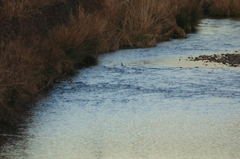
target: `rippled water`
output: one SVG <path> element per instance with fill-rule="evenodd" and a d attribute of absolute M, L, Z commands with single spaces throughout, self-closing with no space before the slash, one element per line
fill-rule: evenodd
<path fill-rule="evenodd" d="M 14 158 L 72 159 L 195 159 L 203 158 L 208 159 L 240 159 L 240 69 L 227 67 L 219 64 L 188 61 L 188 57 L 206 54 L 217 54 L 240 51 L 240 21 L 226 19 L 222 20 L 204 19 L 199 26 L 197 33 L 189 34 L 187 39 L 180 39 L 162 43 L 153 48 L 129 50 L 122 50 L 109 54 L 102 55 L 99 59 L 99 65 L 79 71 L 79 75 L 73 78 L 73 84 L 66 82 L 55 86 L 54 90 L 50 92 L 49 97 L 38 103 L 31 116 L 25 124 L 18 125 L 17 130 L 1 130 L 0 139 L 4 139 L 5 144 L 0 150 L 2 158 Z"/>

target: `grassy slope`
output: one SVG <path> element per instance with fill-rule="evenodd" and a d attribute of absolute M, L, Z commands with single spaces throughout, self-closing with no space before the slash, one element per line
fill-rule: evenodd
<path fill-rule="evenodd" d="M 24 0 L 0 0 L 0 96 L 0 121 L 10 121 L 14 122 L 18 120 L 19 113 L 23 112 L 25 107 L 33 99 L 43 90 L 60 77 L 65 78 L 74 73 L 75 69 L 86 67 L 97 63 L 96 59 L 97 55 L 104 52 L 108 52 L 123 48 L 136 47 L 148 47 L 155 46 L 157 41 L 161 41 L 175 37 L 184 37 L 186 32 L 194 29 L 202 17 L 202 5 L 204 12 L 213 15 L 232 15 L 236 16 L 240 14 L 238 9 L 240 5 L 238 0 L 233 0 L 225 1 L 225 6 L 221 6 L 218 0 L 207 0 L 203 2 L 200 0 L 108 0 L 41 0 L 41 3 L 37 0 L 26 1 Z"/>

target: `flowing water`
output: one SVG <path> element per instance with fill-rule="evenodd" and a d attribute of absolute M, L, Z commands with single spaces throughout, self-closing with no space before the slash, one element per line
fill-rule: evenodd
<path fill-rule="evenodd" d="M 240 159 L 240 67 L 228 67 L 221 64 L 197 62 L 186 60 L 192 56 L 240 52 L 240 21 L 225 19 L 220 20 L 204 19 L 199 25 L 197 33 L 188 34 L 188 39 L 179 39 L 161 43 L 152 48 L 128 50 L 121 50 L 110 54 L 106 54 L 99 57 L 99 65 L 78 71 L 79 75 L 73 78 L 73 83 L 63 82 L 55 86 L 54 90 L 50 92 L 48 97 L 37 104 L 31 112 L 32 116 L 23 124 L 19 124 L 17 128 L 2 128 L 0 136 L 1 141 L 0 157 L 10 159 L 62 159 L 183 159 Z"/>

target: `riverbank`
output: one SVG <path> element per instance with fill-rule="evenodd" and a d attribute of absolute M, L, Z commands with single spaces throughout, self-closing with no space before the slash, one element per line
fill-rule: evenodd
<path fill-rule="evenodd" d="M 240 21 L 229 19 L 213 19 L 207 18 L 200 21 L 196 33 L 187 34 L 187 38 L 179 39 L 158 43 L 156 47 L 120 50 L 109 53 L 98 55 L 98 65 L 80 70 L 72 79 L 73 83 L 63 81 L 59 84 L 55 84 L 46 97 L 38 101 L 32 106 L 24 123 L 4 126 L 0 125 L 0 150 L 2 158 L 46 158 L 57 159 L 61 158 L 82 159 L 108 158 L 121 159 L 125 158 L 132 159 L 147 158 L 151 159 L 162 158 L 167 159 L 206 158 L 227 159 L 225 158 L 240 159 L 240 136 L 239 132 L 240 114 L 240 97 L 239 67 L 229 67 L 222 64 L 198 61 L 189 61 L 187 57 L 196 57 L 200 55 L 210 55 L 240 51 L 239 44 Z"/>
<path fill-rule="evenodd" d="M 96 64 L 98 55 L 102 53 L 114 51 L 120 49 L 127 48 L 150 47 L 155 46 L 157 42 L 168 40 L 172 38 L 181 38 L 185 37 L 186 32 L 194 31 L 195 27 L 204 14 L 216 16 L 213 8 L 219 8 L 218 3 L 213 0 L 205 1 L 193 0 L 183 0 L 179 1 L 173 0 L 168 1 L 148 0 L 132 0 L 128 1 L 122 0 L 117 1 L 109 0 L 102 1 L 100 0 L 90 1 L 80 0 L 76 1 L 72 0 L 47 0 L 40 2 L 34 0 L 30 2 L 9 0 L 0 0 L 0 19 L 2 23 L 0 25 L 0 42 L 1 40 L 0 53 L 0 121 L 17 122 L 21 115 L 27 105 L 36 99 L 38 94 L 49 87 L 53 82 L 57 82 L 62 79 L 69 80 L 69 76 L 74 74 L 75 70 Z M 228 10 L 234 13 L 222 15 L 220 16 L 237 16 L 238 12 L 229 6 Z M 231 5 L 234 1 L 234 7 L 240 4 L 236 1 L 231 0 Z"/>

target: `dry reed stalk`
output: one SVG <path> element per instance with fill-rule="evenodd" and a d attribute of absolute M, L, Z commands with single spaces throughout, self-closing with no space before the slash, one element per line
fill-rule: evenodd
<path fill-rule="evenodd" d="M 100 44 L 97 49 L 98 52 L 105 52 L 114 51 L 119 49 L 119 44 L 121 37 L 122 31 L 121 24 L 123 17 L 124 19 L 125 13 L 124 9 L 126 6 L 126 2 L 123 0 L 116 1 L 114 0 L 105 0 L 103 1 L 102 2 L 102 10 L 101 10 L 97 13 L 101 15 L 99 16 L 106 21 L 106 26 L 102 36 L 100 40 L 101 41 Z"/>
<path fill-rule="evenodd" d="M 60 26 L 53 29 L 49 34 L 51 39 L 51 43 L 59 49 L 64 51 L 66 55 L 65 58 L 72 60 L 75 64 L 76 65 L 81 66 L 84 61 L 86 56 L 91 55 L 89 54 L 94 55 L 96 52 L 97 43 L 98 43 L 105 29 L 106 23 L 107 22 L 98 16 L 100 15 L 94 14 L 88 14 L 84 13 L 82 9 L 80 7 L 78 13 L 76 16 L 71 15 L 70 18 L 69 24 Z"/>
<path fill-rule="evenodd" d="M 240 16 L 240 1 L 238 0 L 205 0 L 205 4 L 206 2 L 209 6 L 208 11 L 211 16 L 217 16 L 221 17 L 226 16 L 230 16 L 234 17 L 236 16 Z"/>
<path fill-rule="evenodd" d="M 136 0 L 132 0 L 128 1 L 124 0 L 116 2 L 112 0 L 106 0 L 105 5 L 107 9 L 107 12 L 105 12 L 106 18 L 109 23 L 106 30 L 106 39 L 113 39 L 115 40 L 109 40 L 105 43 L 111 43 L 111 41 L 114 41 L 117 46 L 113 44 L 109 48 L 118 49 L 118 47 L 139 45 L 136 43 L 142 43 L 141 46 L 144 47 L 144 42 L 155 39 L 155 38 L 162 30 L 162 22 L 164 11 L 164 5 L 160 4 L 160 0 L 148 0 L 150 1 L 142 0 L 138 1 Z M 151 44 L 154 45 L 156 44 Z"/>
<path fill-rule="evenodd" d="M 46 0 L 40 3 L 36 0 L 31 1 L 21 0 L 17 1 L 13 0 L 1 0 L 0 3 L 0 34 L 1 38 L 0 67 L 0 120 L 13 120 L 16 115 L 16 112 L 20 112 L 33 96 L 37 95 L 42 89 L 49 85 L 54 77 L 60 75 L 64 72 L 69 72 L 69 70 L 73 70 L 73 65 L 72 61 L 60 59 L 66 54 L 57 48 L 52 47 L 48 39 L 44 39 L 48 37 L 47 32 L 52 27 L 47 23 L 46 19 L 52 20 L 52 14 L 50 19 L 47 17 L 51 10 L 40 10 L 43 4 L 47 5 L 51 4 L 50 7 L 56 10 L 52 4 L 53 2 L 62 2 L 59 0 Z M 62 8 L 67 7 L 62 3 L 58 3 Z M 64 13 L 60 11 L 59 17 Z M 45 11 L 44 15 L 42 11 Z"/>
<path fill-rule="evenodd" d="M 170 13 L 168 20 L 169 18 L 172 22 L 173 23 L 175 22 L 177 26 L 178 26 L 187 32 L 192 31 L 193 31 L 195 27 L 198 23 L 199 21 L 202 17 L 202 0 L 182 0 L 180 1 L 176 0 L 173 0 L 165 2 L 168 3 L 168 7 L 169 15 Z M 181 35 L 182 30 L 175 30 Z"/>

